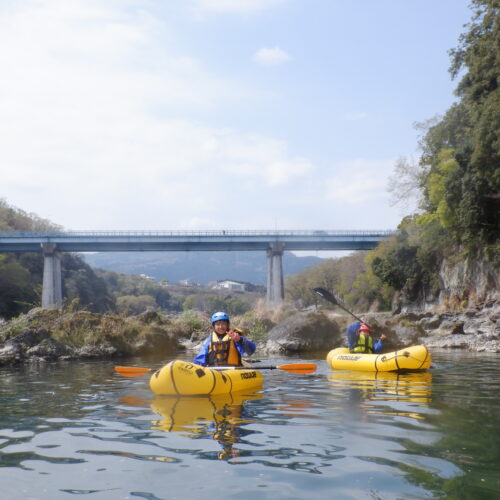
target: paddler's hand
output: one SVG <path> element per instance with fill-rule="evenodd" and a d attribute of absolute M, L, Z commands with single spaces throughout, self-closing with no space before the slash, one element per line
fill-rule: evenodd
<path fill-rule="evenodd" d="M 228 334 L 235 342 L 239 342 L 241 341 L 241 337 L 237 331 L 235 329 L 231 329 L 228 333 Z"/>
<path fill-rule="evenodd" d="M 383 334 L 380 336 L 380 340 L 384 341 L 385 339 L 386 341 L 386 337 L 387 338 L 385 334 Z"/>

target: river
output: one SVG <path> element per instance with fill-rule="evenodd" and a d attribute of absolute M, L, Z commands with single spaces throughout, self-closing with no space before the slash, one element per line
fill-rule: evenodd
<path fill-rule="evenodd" d="M 271 499 L 414 499 L 435 498 L 458 499 L 500 499 L 500 354 L 478 354 L 448 351 L 433 351 L 433 367 L 426 373 L 401 375 L 330 371 L 323 357 L 316 359 L 275 359 L 272 363 L 304 361 L 318 363 L 318 371 L 309 375 L 295 375 L 278 370 L 264 371 L 264 386 L 260 392 L 211 399 L 155 397 L 148 388 L 148 375 L 127 379 L 115 373 L 112 366 L 127 363 L 158 368 L 162 363 L 149 359 L 63 363 L 0 369 L 0 484 L 3 499 L 59 499 L 63 498 L 177 500 L 221 498 L 242 500 Z"/>

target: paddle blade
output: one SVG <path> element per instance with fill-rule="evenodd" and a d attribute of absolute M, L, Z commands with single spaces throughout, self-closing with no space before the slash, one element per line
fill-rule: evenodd
<path fill-rule="evenodd" d="M 304 374 L 311 373 L 315 372 L 317 368 L 317 365 L 313 363 L 295 363 L 291 364 L 285 364 L 276 366 L 277 369 L 289 372 L 290 373 Z"/>
<path fill-rule="evenodd" d="M 121 375 L 127 377 L 135 377 L 140 376 L 153 371 L 153 370 L 149 368 L 137 367 L 115 366 L 114 370 Z"/>
<path fill-rule="evenodd" d="M 323 288 L 319 287 L 313 289 L 314 293 L 318 294 L 326 300 L 336 305 L 339 305 L 338 302 L 334 296 L 330 292 Z"/>

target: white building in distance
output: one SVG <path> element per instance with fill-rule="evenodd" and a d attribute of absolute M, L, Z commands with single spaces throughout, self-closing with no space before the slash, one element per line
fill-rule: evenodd
<path fill-rule="evenodd" d="M 246 285 L 243 283 L 238 282 L 230 280 L 224 280 L 218 282 L 211 287 L 214 289 L 225 289 L 233 291 L 242 291 L 242 292 L 246 290 Z"/>

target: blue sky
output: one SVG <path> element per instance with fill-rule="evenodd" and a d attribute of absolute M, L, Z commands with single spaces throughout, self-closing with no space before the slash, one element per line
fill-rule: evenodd
<path fill-rule="evenodd" d="M 450 80 L 448 50 L 457 46 L 458 37 L 471 16 L 467 1 L 461 0 L 23 0 L 0 0 L 0 162 L 1 170 L 0 196 L 9 203 L 73 230 L 268 229 L 393 229 L 407 212 L 390 205 L 386 185 L 398 156 L 418 158 L 418 134 L 412 125 L 444 111 L 453 103 L 456 83 Z"/>

